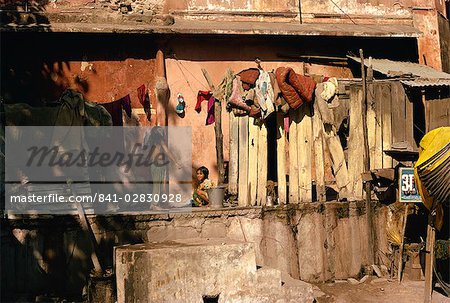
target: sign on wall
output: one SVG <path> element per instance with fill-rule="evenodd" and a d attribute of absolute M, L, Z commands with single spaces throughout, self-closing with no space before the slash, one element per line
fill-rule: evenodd
<path fill-rule="evenodd" d="M 399 202 L 422 202 L 421 197 L 418 191 L 414 178 L 414 168 L 402 167 L 404 168 L 399 168 Z"/>

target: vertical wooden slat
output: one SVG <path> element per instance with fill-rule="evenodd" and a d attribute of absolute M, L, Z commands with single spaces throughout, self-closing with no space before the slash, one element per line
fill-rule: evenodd
<path fill-rule="evenodd" d="M 238 162 L 239 156 L 238 158 L 239 138 L 239 118 L 236 117 L 233 112 L 230 112 L 229 117 L 230 121 L 229 122 L 230 134 L 229 153 L 229 193 L 235 195 L 237 194 L 238 190 Z"/>
<path fill-rule="evenodd" d="M 384 100 L 382 98 L 382 83 L 374 83 L 375 97 L 375 102 L 374 106 L 375 116 L 375 144 L 373 158 L 371 158 L 371 166 L 373 162 L 373 167 L 377 169 L 383 168 L 383 156 L 382 135 L 383 131 L 382 126 L 382 109 Z"/>
<path fill-rule="evenodd" d="M 257 197 L 258 205 L 262 205 L 262 206 L 266 205 L 267 197 L 267 160 L 268 162 L 267 155 L 267 128 L 264 122 L 259 129 L 258 150 L 258 184 Z"/>
<path fill-rule="evenodd" d="M 400 81 L 396 81 L 391 83 L 391 110 L 392 108 L 391 119 L 392 141 L 393 143 L 397 142 L 401 142 L 406 140 L 405 133 L 406 133 L 405 122 L 406 124 L 405 115 L 405 98 L 403 90 Z M 395 166 L 399 163 L 395 160 L 393 160 L 393 166 Z"/>
<path fill-rule="evenodd" d="M 289 113 L 290 117 L 289 136 L 289 204 L 299 203 L 298 179 L 298 137 L 297 133 L 298 125 L 297 126 L 298 116 L 297 111 L 292 111 L 292 109 Z"/>
<path fill-rule="evenodd" d="M 299 199 L 302 202 L 312 202 L 312 188 L 311 184 L 312 176 L 311 168 L 312 152 L 312 132 L 311 109 L 310 104 L 303 104 L 299 110 L 299 122 L 297 130 L 298 144 L 298 148 L 297 155 L 298 159 Z"/>
<path fill-rule="evenodd" d="M 412 147 L 416 147 L 416 146 L 414 139 L 414 132 L 413 111 L 413 104 L 406 93 L 405 94 L 405 139 L 411 146 Z M 404 89 L 403 87 L 403 91 L 405 91 Z"/>
<path fill-rule="evenodd" d="M 391 88 L 389 83 L 383 83 L 381 90 L 381 96 L 383 104 L 382 109 L 381 107 L 382 113 L 382 151 L 387 150 L 391 148 L 392 141 L 391 120 Z M 383 168 L 392 168 L 392 158 L 383 152 Z"/>
<path fill-rule="evenodd" d="M 376 109 L 375 89 L 373 80 L 368 82 L 367 89 L 367 126 L 369 151 L 370 163 L 370 169 L 381 168 L 376 166 L 375 160 L 377 151 L 376 148 L 376 139 L 377 141 L 376 134 L 377 136 L 376 129 L 376 125 L 377 123 L 376 118 L 376 114 L 375 107 Z"/>
<path fill-rule="evenodd" d="M 326 126 L 324 134 L 325 139 L 328 149 L 330 158 L 331 158 L 334 175 L 339 192 L 339 199 L 348 198 L 351 192 L 349 173 L 347 166 L 343 149 L 339 138 L 336 134 L 334 127 Z"/>
<path fill-rule="evenodd" d="M 360 87 L 352 86 L 350 92 L 350 125 L 348 151 L 348 167 L 350 183 L 350 187 L 352 191 L 352 196 L 357 199 L 362 199 L 363 197 L 362 188 L 363 190 L 362 181 L 362 174 L 364 171 L 364 144 L 362 118 L 362 91 Z"/>
<path fill-rule="evenodd" d="M 249 120 L 248 116 L 244 116 L 239 118 L 239 174 L 238 179 L 239 177 L 238 191 L 239 189 L 238 196 L 238 202 L 239 206 L 246 206 L 249 204 L 248 197 L 248 120 Z"/>
<path fill-rule="evenodd" d="M 286 204 L 287 200 L 286 193 L 287 195 L 286 189 L 287 191 L 286 184 L 286 149 L 285 151 L 286 137 L 284 127 L 284 116 L 282 112 L 277 112 L 277 171 L 278 181 L 277 179 L 278 187 L 278 194 L 279 204 Z"/>
<path fill-rule="evenodd" d="M 248 151 L 248 173 L 249 195 L 250 199 L 249 204 L 253 206 L 257 204 L 257 199 L 258 173 L 258 164 L 259 160 L 258 155 L 259 126 L 255 124 L 255 119 L 250 117 L 248 120 L 249 124 L 249 138 L 248 142 L 249 146 Z"/>
<path fill-rule="evenodd" d="M 313 146 L 314 150 L 315 170 L 316 192 L 317 200 L 320 202 L 326 201 L 325 181 L 324 177 L 325 171 L 324 157 L 323 138 L 323 124 L 316 103 L 314 103 L 314 113 L 312 117 L 313 129 Z"/>
<path fill-rule="evenodd" d="M 450 108 L 449 104 L 450 102 L 450 97 L 445 99 L 426 100 L 426 104 L 428 108 L 428 112 L 430 129 L 431 130 L 444 126 L 449 126 L 450 118 L 449 114 Z"/>

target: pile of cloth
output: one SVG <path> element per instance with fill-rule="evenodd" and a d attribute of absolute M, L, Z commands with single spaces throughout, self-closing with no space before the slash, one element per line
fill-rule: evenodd
<path fill-rule="evenodd" d="M 313 99 L 314 91 L 317 83 L 310 77 L 297 74 L 291 67 L 279 67 L 274 71 L 268 72 L 258 68 L 251 68 L 243 70 L 235 75 L 229 68 L 214 93 L 215 98 L 219 99 L 227 103 L 227 107 L 237 115 L 247 115 L 264 120 L 271 114 L 276 111 L 280 111 L 287 113 L 289 109 L 296 109 L 304 103 L 310 103 Z"/>

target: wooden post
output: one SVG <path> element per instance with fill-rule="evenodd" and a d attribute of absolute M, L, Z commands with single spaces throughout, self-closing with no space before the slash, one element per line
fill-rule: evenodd
<path fill-rule="evenodd" d="M 258 188 L 257 197 L 258 205 L 262 206 L 266 206 L 267 196 L 267 154 L 267 131 L 266 124 L 262 123 L 259 130 L 258 149 Z"/>
<path fill-rule="evenodd" d="M 361 48 L 360 50 L 362 80 L 363 99 L 362 100 L 362 122 L 363 130 L 364 152 L 364 171 L 369 174 L 370 170 L 370 160 L 368 138 L 367 115 L 368 106 L 367 105 L 367 80 L 369 80 L 372 88 L 373 86 L 373 72 L 371 64 L 371 59 L 368 70 L 369 78 L 370 79 L 366 79 L 364 61 L 363 51 Z M 371 183 L 366 181 L 364 185 L 365 191 L 365 202 L 367 223 L 368 243 L 369 251 L 368 257 L 369 261 L 375 264 L 375 259 L 376 249 L 374 239 L 373 217 L 373 213 L 371 199 Z M 370 90 L 373 92 L 373 89 Z"/>
<path fill-rule="evenodd" d="M 297 144 L 298 140 L 297 131 L 298 127 L 297 122 L 298 121 L 297 116 L 297 111 L 290 110 L 289 115 L 290 115 L 289 138 L 289 204 L 299 203 L 298 178 L 298 146 Z"/>
<path fill-rule="evenodd" d="M 286 151 L 285 149 L 286 139 L 284 127 L 284 116 L 282 112 L 277 112 L 277 134 L 278 132 L 277 139 L 277 171 L 278 181 L 277 179 L 278 187 L 278 197 L 280 205 L 286 204 L 287 200 L 286 193 Z"/>
<path fill-rule="evenodd" d="M 158 50 L 156 56 L 156 67 L 155 71 L 156 77 L 156 81 L 155 90 L 157 102 L 156 125 L 161 126 L 168 126 L 168 106 L 170 95 L 169 87 L 167 81 L 166 77 L 165 64 L 164 54 L 163 54 L 162 50 Z"/>
<path fill-rule="evenodd" d="M 244 116 L 239 118 L 239 168 L 238 199 L 238 205 L 242 207 L 243 206 L 249 206 L 248 195 L 248 135 L 249 137 L 248 128 L 248 116 Z"/>
<path fill-rule="evenodd" d="M 405 209 L 403 220 L 401 238 L 401 243 L 399 249 L 399 253 L 398 272 L 398 282 L 400 283 L 402 279 L 403 256 L 404 244 L 404 239 L 407 221 L 408 212 L 409 208 L 409 203 L 407 203 Z"/>
<path fill-rule="evenodd" d="M 297 156 L 298 158 L 298 182 L 299 200 L 302 202 L 312 202 L 312 188 L 311 184 L 312 176 L 311 170 L 312 148 L 312 141 L 313 143 L 312 134 L 311 107 L 309 103 L 305 103 L 300 108 L 298 113 L 299 115 L 299 122 L 297 130 L 298 146 Z"/>
<path fill-rule="evenodd" d="M 258 182 L 259 174 L 258 163 L 260 160 L 258 157 L 258 148 L 259 130 L 259 126 L 255 124 L 255 119 L 250 117 L 248 118 L 249 125 L 249 137 L 248 142 L 249 146 L 248 151 L 248 175 L 249 193 L 250 199 L 249 204 L 254 206 L 257 205 L 257 190 L 259 190 L 258 186 L 259 180 Z"/>
<path fill-rule="evenodd" d="M 230 112 L 229 117 L 230 138 L 229 151 L 229 179 L 228 186 L 230 194 L 235 195 L 238 193 L 238 160 L 239 156 L 238 152 L 239 134 L 239 119 L 235 116 L 233 112 Z"/>
<path fill-rule="evenodd" d="M 324 177 L 325 173 L 324 157 L 323 138 L 323 125 L 318 108 L 316 103 L 314 103 L 314 113 L 312 118 L 313 124 L 313 141 L 315 165 L 316 185 L 317 198 L 320 203 L 326 201 L 326 196 L 325 181 Z"/>
<path fill-rule="evenodd" d="M 427 253 L 425 261 L 425 284 L 424 303 L 432 303 L 433 282 L 432 284 L 433 276 L 434 257 L 435 251 L 434 253 L 435 239 L 435 228 L 428 224 L 427 236 L 427 240 L 426 249 Z"/>
<path fill-rule="evenodd" d="M 223 144 L 223 137 L 221 119 L 222 121 L 222 105 L 221 100 L 216 98 L 214 106 L 215 122 L 214 126 L 216 143 L 216 151 L 217 165 L 219 174 L 218 185 L 222 185 L 224 182 L 225 172 L 224 167 Z M 216 89 L 206 69 L 202 69 L 203 75 L 207 81 L 211 91 L 212 92 Z"/>

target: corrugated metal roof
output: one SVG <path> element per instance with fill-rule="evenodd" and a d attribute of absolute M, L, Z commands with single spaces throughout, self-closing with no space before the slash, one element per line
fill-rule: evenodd
<path fill-rule="evenodd" d="M 392 78 L 397 77 L 403 77 L 407 76 L 423 78 L 428 79 L 450 79 L 450 74 L 443 72 L 438 71 L 428 66 L 423 65 L 416 63 L 408 62 L 394 61 L 386 59 L 376 59 L 372 58 L 372 66 L 374 70 Z M 359 63 L 361 62 L 360 57 L 348 56 L 347 57 Z M 367 67 L 370 60 L 365 60 L 364 63 Z"/>
<path fill-rule="evenodd" d="M 412 87 L 420 87 L 439 86 L 450 86 L 450 78 L 449 80 L 441 79 L 418 79 L 416 80 L 407 80 L 399 81 L 403 84 Z"/>

